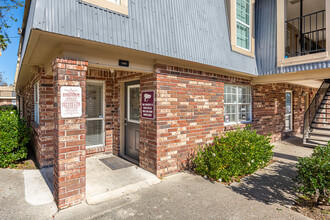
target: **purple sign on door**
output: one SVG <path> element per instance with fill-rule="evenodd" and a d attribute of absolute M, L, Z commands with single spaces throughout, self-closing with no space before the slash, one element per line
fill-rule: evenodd
<path fill-rule="evenodd" d="M 142 118 L 147 119 L 154 119 L 155 117 L 155 92 L 153 91 L 142 91 L 142 102 L 141 106 Z"/>

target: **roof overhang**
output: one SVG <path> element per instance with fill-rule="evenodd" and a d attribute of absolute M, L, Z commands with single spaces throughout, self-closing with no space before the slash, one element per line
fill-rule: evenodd
<path fill-rule="evenodd" d="M 184 68 L 224 75 L 238 77 L 251 80 L 257 76 L 221 68 L 214 67 L 202 64 L 159 55 L 121 47 L 111 45 L 78 38 L 71 37 L 42 31 L 37 29 L 32 29 L 24 57 L 21 64 L 21 68 L 17 71 L 18 73 L 16 87 L 19 92 L 37 71 L 40 67 L 45 68 L 46 74 L 52 74 L 51 63 L 57 57 L 63 57 L 80 60 L 88 61 L 90 67 L 139 72 L 148 73 L 154 72 L 154 65 L 158 63 L 171 65 Z M 118 65 L 119 59 L 130 61 L 130 68 L 122 67 Z"/>
<path fill-rule="evenodd" d="M 330 78 L 330 68 L 326 68 L 322 69 L 310 70 L 296 72 L 292 72 L 275 74 L 262 76 L 259 76 L 252 81 L 253 84 L 260 84 L 279 83 L 286 83 L 295 84 L 317 88 L 319 88 L 322 83 L 323 80 L 326 79 Z"/>

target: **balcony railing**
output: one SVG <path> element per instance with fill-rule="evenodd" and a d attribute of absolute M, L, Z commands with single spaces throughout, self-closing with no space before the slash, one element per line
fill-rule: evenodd
<path fill-rule="evenodd" d="M 320 11 L 316 12 L 299 17 L 285 21 L 286 32 L 285 49 L 285 58 L 300 56 L 322 52 L 326 52 L 326 32 L 325 9 Z"/>

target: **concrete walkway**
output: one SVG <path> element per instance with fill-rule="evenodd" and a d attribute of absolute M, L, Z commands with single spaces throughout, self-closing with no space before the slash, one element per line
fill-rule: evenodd
<path fill-rule="evenodd" d="M 305 156 L 311 153 L 312 149 L 301 147 L 300 139 L 294 138 L 276 144 L 275 153 L 275 163 L 251 176 L 247 177 L 241 182 L 226 186 L 220 183 L 213 183 L 199 176 L 186 173 L 177 174 L 166 178 L 159 183 L 137 191 L 97 205 L 89 205 L 85 203 L 56 213 L 55 219 L 309 219 L 289 209 L 294 200 L 294 195 L 292 179 L 295 175 L 295 164 L 298 156 Z M 33 206 L 27 203 L 24 198 L 24 181 L 22 171 L 4 169 L 0 169 L 0 216 L 4 219 L 50 219 L 54 212 L 52 203 L 40 206 Z"/>
<path fill-rule="evenodd" d="M 295 166 L 298 161 L 298 157 L 304 157 L 310 155 L 313 150 L 312 148 L 304 147 L 301 138 L 293 137 L 283 141 L 275 143 L 275 148 L 273 149 L 275 162 L 269 166 L 242 180 L 241 183 L 235 183 L 231 184 L 231 189 L 235 192 L 240 194 L 251 200 L 254 200 L 262 202 L 266 204 L 280 204 L 290 208 L 294 203 L 296 196 L 293 179 L 296 175 L 296 168 Z"/>
<path fill-rule="evenodd" d="M 49 219 L 53 219 L 53 217 L 57 211 L 57 208 L 52 198 L 47 201 L 43 199 L 39 200 L 38 198 L 34 197 L 30 197 L 30 195 L 26 195 L 27 190 L 25 189 L 24 176 L 24 171 L 20 170 L 6 169 L 0 169 L 0 219 L 10 220 L 31 219 L 41 219 L 45 220 Z M 38 182 L 41 178 L 41 173 L 38 177 L 35 171 L 40 172 L 37 170 L 32 170 L 31 176 L 29 173 L 28 178 L 35 176 Z M 42 183 L 42 190 L 44 190 L 44 187 L 48 187 L 46 183 Z M 44 198 L 49 198 L 48 193 L 51 191 L 49 190 Z M 33 184 L 33 181 L 30 183 Z"/>

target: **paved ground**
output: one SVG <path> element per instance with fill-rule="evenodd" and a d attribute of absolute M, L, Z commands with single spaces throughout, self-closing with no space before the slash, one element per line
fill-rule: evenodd
<path fill-rule="evenodd" d="M 52 216 L 57 212 L 57 208 L 54 202 L 51 200 L 48 204 L 35 206 L 27 202 L 25 198 L 25 188 L 23 170 L 0 169 L 0 219 L 10 220 L 13 219 L 52 219 Z"/>
<path fill-rule="evenodd" d="M 302 157 L 310 155 L 314 149 L 303 146 L 301 138 L 291 138 L 284 141 L 275 143 L 274 154 L 274 160 L 277 161 L 264 169 L 257 172 L 253 175 L 246 178 L 240 183 L 235 183 L 230 186 L 233 191 L 245 196 L 246 198 L 259 201 L 268 204 L 280 204 L 289 207 L 293 205 L 295 198 L 294 184 L 292 180 L 296 174 L 296 169 L 295 165 L 298 161 L 298 157 Z"/>
<path fill-rule="evenodd" d="M 213 183 L 198 176 L 186 173 L 182 173 L 168 177 L 160 183 L 97 205 L 90 205 L 86 203 L 56 213 L 55 219 L 308 219 L 288 208 L 293 202 L 294 194 L 292 187 L 292 179 L 295 175 L 296 156 L 305 156 L 311 153 L 312 149 L 301 147 L 299 139 L 290 139 L 289 141 L 277 143 L 275 150 L 275 163 L 238 183 L 227 186 L 220 183 Z M 54 214 L 53 203 L 41 206 L 31 206 L 24 200 L 24 183 L 22 171 L 0 169 L 0 216 L 4 219 L 48 219 Z"/>
<path fill-rule="evenodd" d="M 135 192 L 139 190 L 161 182 L 155 175 L 121 158 L 112 155 L 100 154 L 93 157 L 87 158 L 86 164 L 86 202 L 90 205 L 98 204 L 108 200 L 117 198 L 125 194 Z M 43 178 L 37 178 L 42 181 L 46 179 L 52 191 L 53 175 L 53 167 L 42 169 Z M 113 168 L 108 167 L 104 162 L 100 161 L 106 159 L 110 159 Z M 35 197 L 38 197 L 44 200 L 48 198 L 43 198 L 44 192 L 39 196 L 34 196 L 32 199 L 28 198 L 28 200 L 35 200 Z M 32 192 L 31 194 L 38 195 L 38 194 Z"/>

